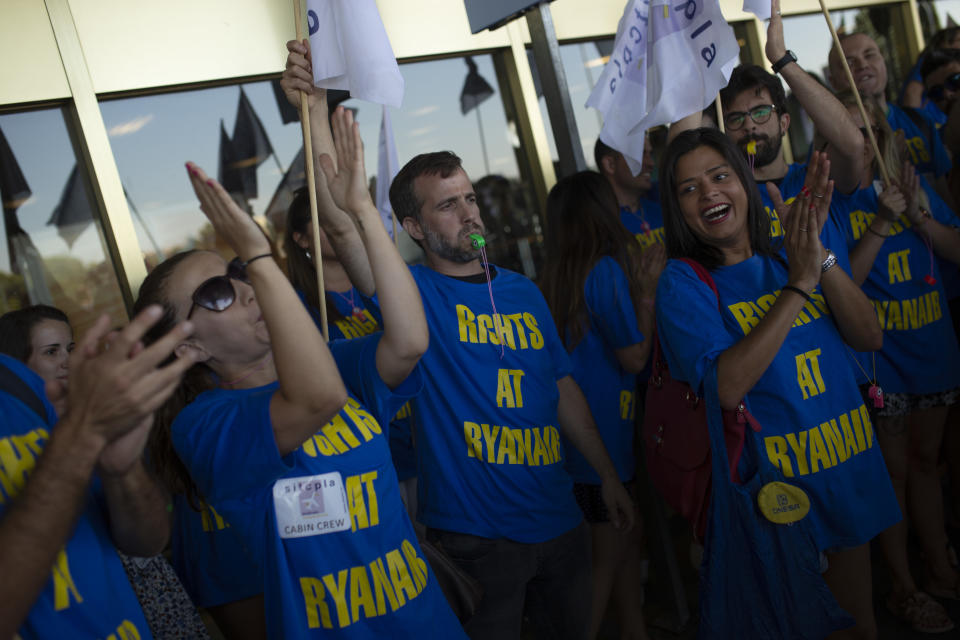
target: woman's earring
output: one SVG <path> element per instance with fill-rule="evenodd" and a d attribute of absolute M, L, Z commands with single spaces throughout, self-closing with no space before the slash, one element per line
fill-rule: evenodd
<path fill-rule="evenodd" d="M 308 249 L 304 249 L 306 257 L 310 260 L 312 260 L 312 256 L 309 250 Z"/>

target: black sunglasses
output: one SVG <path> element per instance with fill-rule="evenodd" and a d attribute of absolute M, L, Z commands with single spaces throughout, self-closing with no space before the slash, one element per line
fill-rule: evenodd
<path fill-rule="evenodd" d="M 945 79 L 944 83 L 935 85 L 927 89 L 927 96 L 934 101 L 939 101 L 943 99 L 946 90 L 955 91 L 953 92 L 960 91 L 960 73 L 957 73 Z"/>
<path fill-rule="evenodd" d="M 226 275 L 211 277 L 200 284 L 192 294 L 192 304 L 187 316 L 188 320 L 197 306 L 216 312 L 222 312 L 231 306 L 236 301 L 236 292 L 231 280 L 237 280 L 249 284 L 249 280 L 246 273 L 246 264 L 237 257 L 228 263 Z"/>
<path fill-rule="evenodd" d="M 731 112 L 726 115 L 724 119 L 725 124 L 728 130 L 734 131 L 742 128 L 748 115 L 755 124 L 762 124 L 766 122 L 770 119 L 771 115 L 776 109 L 775 105 L 759 105 L 746 112 Z"/>

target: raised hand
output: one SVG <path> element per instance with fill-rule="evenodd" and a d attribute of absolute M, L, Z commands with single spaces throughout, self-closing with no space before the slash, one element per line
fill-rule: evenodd
<path fill-rule="evenodd" d="M 772 0 L 771 5 L 771 17 L 768 26 L 767 38 L 765 46 L 765 53 L 769 62 L 773 65 L 785 55 L 787 50 L 785 44 L 780 7 L 780 0 Z"/>
<path fill-rule="evenodd" d="M 163 309 L 155 304 L 141 312 L 123 329 L 119 331 L 107 350 L 100 347 L 102 338 L 107 335 L 110 322 L 109 316 L 103 315 L 84 336 L 71 354 L 69 366 L 68 405 L 66 416 L 85 425 L 91 435 L 107 444 L 142 426 L 144 421 L 167 399 L 180 382 L 182 375 L 195 361 L 189 353 L 160 368 L 173 352 L 174 348 L 192 333 L 192 323 L 182 322 L 146 349 L 141 341 L 145 333 L 162 317 Z"/>
<path fill-rule="evenodd" d="M 343 210 L 356 215 L 365 208 L 374 207 L 367 185 L 364 163 L 363 147 L 358 125 L 354 122 L 352 112 L 339 106 L 331 117 L 335 150 L 339 164 L 335 167 L 332 158 L 327 154 L 320 154 L 319 159 L 331 195 L 336 205 Z"/>
<path fill-rule="evenodd" d="M 302 41 L 292 40 L 287 42 L 288 55 L 285 69 L 282 75 L 280 83 L 289 102 L 299 109 L 300 105 L 301 91 L 305 93 L 308 99 L 308 107 L 312 108 L 317 104 L 326 99 L 326 89 L 315 87 L 313 83 L 312 61 L 308 39 Z"/>
<path fill-rule="evenodd" d="M 658 279 L 666 264 L 666 252 L 664 247 L 658 243 L 654 243 L 642 252 L 640 259 L 639 271 L 640 287 L 645 297 L 653 297 L 656 291 Z"/>
<path fill-rule="evenodd" d="M 827 153 L 814 151 L 809 162 L 803 189 L 810 193 L 815 210 L 816 216 L 815 225 L 818 233 L 821 232 L 829 216 L 829 209 L 835 183 L 830 178 L 830 161 Z M 768 181 L 766 188 L 782 225 L 786 228 L 787 220 L 794 208 L 785 204 L 781 193 L 774 183 Z"/>
<path fill-rule="evenodd" d="M 812 193 L 805 186 L 792 204 L 784 229 L 785 229 L 784 247 L 786 251 L 789 271 L 788 283 L 807 292 L 813 291 L 820 279 L 822 263 L 825 255 L 825 251 L 820 241 L 817 226 L 817 206 Z M 830 193 L 823 198 L 829 207 Z"/>
<path fill-rule="evenodd" d="M 923 217 L 920 212 L 921 205 L 920 198 L 921 189 L 920 187 L 919 176 L 913 164 L 908 160 L 904 160 L 900 175 L 902 178 L 899 186 L 904 198 L 905 206 L 903 212 L 913 225 L 917 225 L 923 221 Z"/>
<path fill-rule="evenodd" d="M 241 260 L 248 260 L 256 256 L 271 253 L 271 247 L 266 236 L 250 215 L 243 211 L 221 185 L 206 175 L 204 171 L 192 162 L 187 162 L 186 166 L 192 186 L 201 204 L 200 209 L 210 221 L 217 235 L 228 243 Z"/>
<path fill-rule="evenodd" d="M 895 184 L 891 184 L 878 197 L 879 204 L 877 214 L 880 218 L 889 222 L 895 222 L 907 211 L 908 205 L 907 200 L 904 194 Z"/>

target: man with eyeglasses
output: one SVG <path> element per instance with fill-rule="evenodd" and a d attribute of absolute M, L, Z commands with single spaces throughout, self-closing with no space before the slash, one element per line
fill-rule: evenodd
<path fill-rule="evenodd" d="M 780 77 L 787 83 L 800 104 L 830 144 L 831 175 L 838 190 L 847 194 L 857 188 L 862 167 L 862 136 L 848 112 L 828 90 L 800 66 L 794 53 L 786 49 L 778 1 L 774 2 L 768 29 L 765 55 L 772 66 L 773 74 L 756 65 L 742 64 L 735 68 L 726 87 L 720 91 L 725 133 L 741 150 L 751 167 L 766 209 L 771 219 L 771 237 L 783 237 L 784 231 L 764 183 L 774 182 L 788 205 L 805 184 L 807 164 L 803 163 L 788 164 L 783 152 L 782 139 L 787 133 L 791 119 L 786 107 L 786 96 Z M 826 247 L 845 246 L 834 225 L 827 224 L 823 240 Z M 695 126 L 696 116 L 679 121 L 671 130 Z M 841 266 L 847 267 L 846 254 L 840 256 Z M 818 198 L 827 194 L 813 194 Z"/>
<path fill-rule="evenodd" d="M 857 89 L 861 94 L 874 97 L 886 114 L 888 122 L 895 132 L 902 131 L 913 163 L 924 177 L 949 204 L 954 205 L 946 181 L 946 176 L 951 170 L 952 164 L 935 123 L 919 110 L 908 111 L 886 101 L 887 73 L 886 62 L 877 43 L 866 33 L 851 33 L 840 37 L 842 54 L 849 66 Z M 829 82 L 838 91 L 851 88 L 842 64 L 841 53 L 834 45 L 829 54 Z"/>

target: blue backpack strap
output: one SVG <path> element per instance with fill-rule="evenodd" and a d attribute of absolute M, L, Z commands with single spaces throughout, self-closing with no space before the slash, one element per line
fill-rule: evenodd
<path fill-rule="evenodd" d="M 20 401 L 39 416 L 45 419 L 47 415 L 47 410 L 41 398 L 17 374 L 0 361 L 0 390 L 7 393 Z"/>

